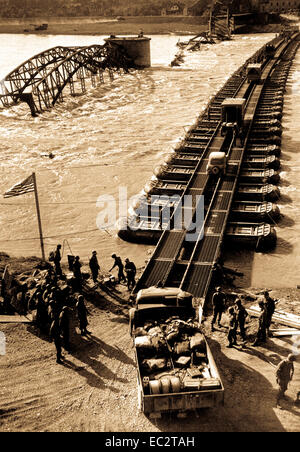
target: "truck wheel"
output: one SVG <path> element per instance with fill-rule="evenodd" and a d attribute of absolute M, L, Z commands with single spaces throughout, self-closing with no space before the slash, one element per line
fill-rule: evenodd
<path fill-rule="evenodd" d="M 220 171 L 221 170 L 217 167 L 213 167 L 211 171 L 213 175 L 218 175 Z"/>

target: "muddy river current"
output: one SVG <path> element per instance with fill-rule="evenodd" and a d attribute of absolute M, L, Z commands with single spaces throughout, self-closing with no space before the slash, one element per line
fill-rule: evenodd
<path fill-rule="evenodd" d="M 148 246 L 128 244 L 117 238 L 113 225 L 100 231 L 96 223 L 102 206 L 96 201 L 100 196 L 110 195 L 117 200 L 120 187 L 125 187 L 130 197 L 140 192 L 153 174 L 153 170 L 173 148 L 178 139 L 184 136 L 186 128 L 193 123 L 214 93 L 220 89 L 228 77 L 249 57 L 275 35 L 269 34 L 237 36 L 231 41 L 202 46 L 201 51 L 185 53 L 184 62 L 180 67 L 171 68 L 170 63 L 177 51 L 178 36 L 151 36 L 152 68 L 116 77 L 113 81 L 106 79 L 104 84 L 89 88 L 86 94 L 79 97 L 66 97 L 63 103 L 35 118 L 31 117 L 28 107 L 23 105 L 0 111 L 0 159 L 1 163 L 0 194 L 36 171 L 46 252 L 46 256 L 59 242 L 64 244 L 64 259 L 70 250 L 85 262 L 93 249 L 97 250 L 102 270 L 110 268 L 112 251 L 132 259 L 141 267 L 153 248 Z M 278 246 L 273 252 L 266 254 L 254 254 L 238 250 L 227 257 L 228 263 L 246 271 L 242 284 L 258 287 L 294 287 L 300 283 L 298 272 L 300 257 L 300 245 L 298 239 L 300 227 L 300 156 L 299 149 L 300 133 L 298 120 L 300 116 L 300 52 L 294 62 L 287 85 L 283 122 L 282 162 L 280 188 L 282 197 L 279 203 L 283 218 L 277 226 Z M 0 198 L 0 249 L 12 255 L 25 256 L 40 255 L 37 221 L 33 194 L 8 199 Z M 104 37 L 86 36 L 2 35 L 0 37 L 0 79 L 28 58 L 55 45 L 70 46 L 102 43 Z M 54 154 L 53 160 L 46 157 L 49 152 Z"/>

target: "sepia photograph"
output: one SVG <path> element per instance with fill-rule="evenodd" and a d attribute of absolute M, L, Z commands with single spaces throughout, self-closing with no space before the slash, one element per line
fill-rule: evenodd
<path fill-rule="evenodd" d="M 0 0 L 0 381 L 0 433 L 43 432 L 100 433 L 100 446 L 108 449 L 203 448 L 203 433 L 300 432 L 300 240 L 300 128 L 300 0 Z"/>

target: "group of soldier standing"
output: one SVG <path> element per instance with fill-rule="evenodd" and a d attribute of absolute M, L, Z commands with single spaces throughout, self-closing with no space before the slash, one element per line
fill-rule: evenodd
<path fill-rule="evenodd" d="M 238 345 L 237 340 L 238 329 L 244 344 L 247 340 L 245 324 L 248 313 L 242 304 L 241 299 L 237 297 L 233 306 L 229 307 L 228 312 L 228 343 L 227 347 L 231 349 L 234 345 Z M 270 328 L 277 301 L 270 297 L 269 291 L 265 291 L 263 295 L 264 299 L 259 302 L 260 312 L 258 320 L 258 327 L 255 340 L 251 345 L 255 347 L 267 342 L 267 337 L 272 337 Z M 292 379 L 294 374 L 294 366 L 295 356 L 291 353 L 288 357 L 280 362 L 276 369 L 276 381 L 279 387 L 276 403 L 277 408 L 282 408 L 280 404 L 281 399 L 285 397 L 285 393 L 289 383 Z M 226 295 L 222 292 L 221 287 L 217 287 L 212 299 L 213 309 L 213 315 L 211 325 L 211 332 L 215 331 L 214 325 L 218 321 L 218 326 L 222 327 L 221 321 L 223 313 L 226 309 Z M 297 400 L 300 395 L 298 393 Z"/>
<path fill-rule="evenodd" d="M 50 253 L 49 260 L 54 265 L 49 268 L 49 277 L 51 280 L 46 283 L 41 298 L 41 302 L 37 304 L 37 324 L 42 330 L 44 325 L 50 319 L 50 335 L 54 342 L 56 348 L 57 358 L 57 363 L 62 365 L 62 346 L 66 351 L 70 351 L 70 308 L 76 307 L 80 330 L 82 336 L 90 334 L 87 328 L 88 324 L 87 315 L 88 313 L 82 293 L 82 284 L 83 278 L 81 269 L 82 265 L 79 256 L 73 257 L 69 261 L 69 269 L 73 272 L 74 278 L 73 291 L 72 298 L 70 295 L 61 297 L 58 303 L 56 294 L 60 292 L 57 283 L 57 279 L 63 279 L 63 272 L 61 266 L 62 257 L 61 252 L 62 245 L 58 244 L 55 252 Z M 118 283 L 126 283 L 129 290 L 133 289 L 135 285 L 136 269 L 135 264 L 127 258 L 124 265 L 121 258 L 115 254 L 113 254 L 114 263 L 110 271 L 117 267 L 118 269 Z M 100 268 L 97 256 L 97 252 L 93 250 L 89 263 L 92 280 L 97 285 Z M 47 301 L 49 307 L 48 310 L 42 299 L 42 296 L 49 295 L 49 291 L 52 291 L 50 297 Z"/>
<path fill-rule="evenodd" d="M 53 268 L 49 266 L 47 274 L 44 280 L 36 286 L 35 290 L 31 297 L 30 302 L 31 308 L 36 310 L 36 325 L 43 334 L 49 334 L 55 345 L 56 349 L 56 358 L 58 364 L 62 364 L 62 346 L 66 351 L 70 351 L 71 347 L 70 342 L 71 312 L 75 307 L 79 323 L 79 327 L 82 336 L 88 334 L 87 327 L 88 324 L 87 317 L 88 312 L 86 308 L 83 295 L 75 291 L 69 285 L 61 285 L 59 282 L 60 278 L 55 272 Z"/>
<path fill-rule="evenodd" d="M 132 262 L 127 258 L 125 260 L 125 267 L 120 257 L 115 254 L 112 254 L 112 258 L 114 259 L 114 264 L 110 270 L 109 269 L 110 273 L 116 266 L 118 269 L 118 281 L 116 282 L 120 283 L 123 282 L 127 284 L 128 290 L 132 290 L 135 287 L 136 283 L 135 279 L 136 275 L 136 267 L 134 263 Z M 125 277 L 124 271 L 125 270 L 126 275 Z"/>
<path fill-rule="evenodd" d="M 91 334 L 87 329 L 88 323 L 87 316 L 88 312 L 86 308 L 82 292 L 82 278 L 80 258 L 76 256 L 69 265 L 74 274 L 75 286 L 72 293 L 62 294 L 57 284 L 57 280 L 63 278 L 63 273 L 61 267 L 61 244 L 52 255 L 53 268 L 49 269 L 44 286 L 37 289 L 36 297 L 37 305 L 37 323 L 42 329 L 45 324 L 50 321 L 50 335 L 56 345 L 57 363 L 62 364 L 62 346 L 69 352 L 70 348 L 70 307 L 76 307 L 81 335 Z M 237 340 L 238 330 L 242 340 L 242 346 L 247 340 L 246 329 L 245 325 L 248 313 L 238 296 L 233 305 L 228 308 L 228 343 L 227 347 L 231 348 L 238 344 Z M 271 337 L 270 328 L 277 301 L 270 297 L 269 292 L 265 291 L 263 295 L 264 299 L 259 302 L 260 311 L 256 336 L 252 346 L 256 346 L 266 343 L 267 337 Z M 284 396 L 289 383 L 293 379 L 295 355 L 290 354 L 287 358 L 281 361 L 276 370 L 276 380 L 279 387 L 277 398 L 277 406 L 281 408 L 280 401 Z M 130 291 L 135 287 L 136 267 L 127 257 L 124 265 L 121 258 L 114 253 L 111 258 L 115 261 L 109 271 L 111 272 L 114 268 L 118 269 L 117 283 L 125 283 Z M 218 286 L 212 298 L 213 312 L 210 331 L 214 332 L 216 323 L 221 327 L 222 316 L 226 308 L 226 295 Z M 100 268 L 96 251 L 93 251 L 89 261 L 89 265 L 93 282 L 97 285 Z"/>
<path fill-rule="evenodd" d="M 248 313 L 242 304 L 241 299 L 237 297 L 233 306 L 229 307 L 228 311 L 229 321 L 228 340 L 229 342 L 228 347 L 232 347 L 233 345 L 237 345 L 237 334 L 239 328 L 240 334 L 244 343 L 246 340 L 246 333 L 245 324 Z M 252 345 L 257 346 L 266 342 L 267 336 L 271 337 L 270 328 L 277 301 L 270 297 L 269 292 L 265 291 L 264 294 L 264 299 L 258 303 L 261 310 L 258 321 L 258 328 L 256 338 Z M 211 326 L 212 333 L 214 330 L 214 326 L 217 320 L 218 322 L 218 326 L 222 327 L 221 323 L 222 315 L 226 308 L 226 295 L 222 292 L 221 287 L 217 287 L 212 299 L 213 307 L 213 314 Z"/>
<path fill-rule="evenodd" d="M 70 306 L 63 306 L 62 310 L 53 318 L 50 329 L 50 335 L 55 344 L 57 355 L 57 363 L 62 365 L 62 346 L 64 346 L 65 350 L 69 352 L 71 350 L 70 339 Z M 78 317 L 79 323 L 79 327 L 82 336 L 90 333 L 87 329 L 88 323 L 87 316 L 88 312 L 84 301 L 84 297 L 79 294 L 76 299 L 76 303 L 75 305 Z"/>
<path fill-rule="evenodd" d="M 121 258 L 114 253 L 111 257 L 114 259 L 114 263 L 112 267 L 109 271 L 110 273 L 114 268 L 118 268 L 118 277 L 117 282 L 122 284 L 122 282 L 126 283 L 129 290 L 131 290 L 135 287 L 136 268 L 135 264 L 127 258 L 125 260 L 125 267 Z M 82 276 L 81 269 L 82 265 L 80 262 L 79 256 L 75 256 L 69 264 L 70 270 L 72 270 L 79 290 L 82 288 Z M 90 259 L 89 260 L 89 265 L 93 281 L 95 284 L 97 283 L 100 269 L 100 267 L 97 256 L 97 252 L 93 251 Z M 56 274 L 60 277 L 62 277 L 61 260 L 61 246 L 59 243 L 56 250 L 53 254 L 52 260 L 54 264 Z M 125 277 L 124 270 L 126 274 Z"/>

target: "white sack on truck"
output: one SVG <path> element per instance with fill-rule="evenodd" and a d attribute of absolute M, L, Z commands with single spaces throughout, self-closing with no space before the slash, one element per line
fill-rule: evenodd
<path fill-rule="evenodd" d="M 135 338 L 135 344 L 136 348 L 143 349 L 152 349 L 153 347 L 151 339 L 149 336 L 140 336 Z"/>

